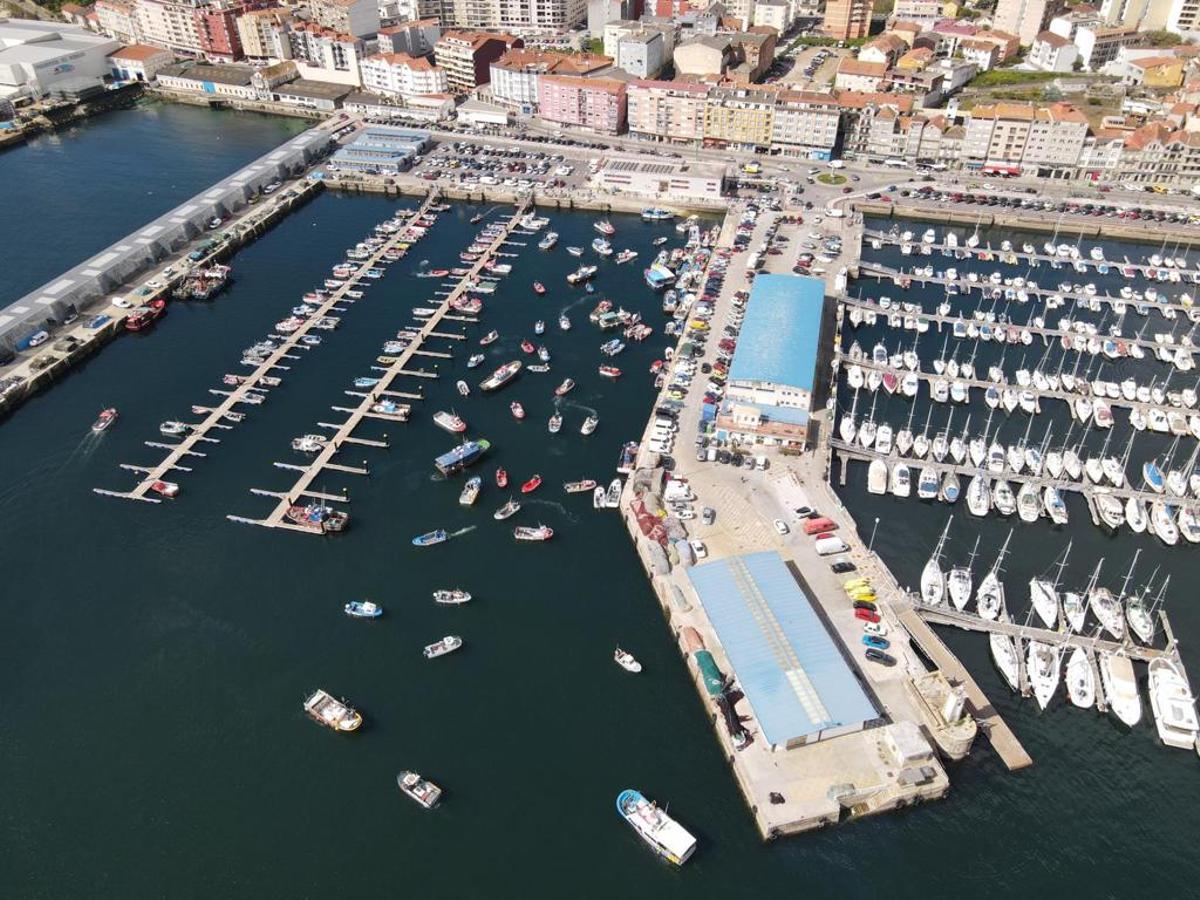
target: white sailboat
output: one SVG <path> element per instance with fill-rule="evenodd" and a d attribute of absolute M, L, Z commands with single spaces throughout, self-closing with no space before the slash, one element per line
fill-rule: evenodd
<path fill-rule="evenodd" d="M 1019 690 L 1019 650 L 1012 637 L 998 632 L 991 632 L 989 636 L 989 643 L 993 661 L 1012 691 Z"/>
<path fill-rule="evenodd" d="M 951 568 L 947 576 L 947 589 L 951 602 L 957 610 L 963 611 L 970 601 L 973 589 L 973 582 L 972 567 L 978 552 L 979 542 L 978 535 L 967 566 L 959 566 Z"/>
<path fill-rule="evenodd" d="M 1046 709 L 1056 692 L 1060 679 L 1060 649 L 1056 646 L 1031 640 L 1027 648 L 1026 664 L 1028 677 L 1036 699 L 1041 709 Z"/>
<path fill-rule="evenodd" d="M 1007 615 L 1005 608 L 1004 588 L 999 576 L 1002 571 L 1002 563 L 1007 551 L 1012 534 L 1011 529 L 992 567 L 982 580 L 976 596 L 977 609 L 981 617 L 990 621 L 998 621 Z"/>
<path fill-rule="evenodd" d="M 1095 680 L 1091 664 L 1086 651 L 1081 647 L 1076 646 L 1070 655 L 1066 667 L 1065 678 L 1068 695 L 1072 704 L 1081 708 L 1090 708 L 1095 703 Z"/>
<path fill-rule="evenodd" d="M 1052 582 L 1044 576 L 1030 580 L 1029 584 L 1030 598 L 1033 609 L 1046 627 L 1053 630 L 1057 628 L 1060 612 L 1058 585 L 1071 548 L 1070 543 L 1053 565 L 1058 570 Z"/>
<path fill-rule="evenodd" d="M 942 603 L 946 592 L 946 586 L 945 577 L 940 565 L 942 553 L 953 518 L 951 515 L 945 527 L 934 551 L 922 570 L 920 582 L 922 600 L 926 605 L 937 606 Z"/>

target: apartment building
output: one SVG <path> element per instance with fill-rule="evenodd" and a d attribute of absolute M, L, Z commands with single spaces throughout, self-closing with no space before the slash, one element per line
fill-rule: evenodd
<path fill-rule="evenodd" d="M 135 44 L 138 40 L 138 31 L 136 21 L 135 3 L 122 0 L 96 0 L 93 8 L 96 14 L 97 29 L 102 33 L 125 44 Z"/>
<path fill-rule="evenodd" d="M 1043 31 L 1036 36 L 1025 61 L 1036 70 L 1047 72 L 1071 72 L 1074 64 L 1079 58 L 1079 53 L 1074 43 L 1069 39 L 1051 31 Z"/>
<path fill-rule="evenodd" d="M 196 7 L 195 13 L 196 27 L 202 53 L 208 60 L 231 63 L 243 59 L 244 53 L 236 20 L 248 10 L 250 3 L 220 1 Z"/>
<path fill-rule="evenodd" d="M 539 101 L 538 87 L 541 77 L 548 74 L 579 75 L 592 75 L 611 68 L 613 61 L 610 57 L 587 54 L 575 55 L 556 52 L 520 48 L 510 50 L 491 64 L 488 91 L 491 100 L 526 115 L 536 114 Z"/>
<path fill-rule="evenodd" d="M 436 15 L 442 20 L 443 27 L 497 29 L 523 35 L 564 33 L 586 21 L 588 12 L 587 0 L 443 0 L 438 11 L 423 12 L 421 16 Z"/>
<path fill-rule="evenodd" d="M 871 22 L 872 6 L 871 0 L 827 0 L 821 30 L 827 36 L 840 40 L 857 40 L 868 36 Z"/>
<path fill-rule="evenodd" d="M 705 108 L 710 87 L 706 84 L 668 81 L 639 80 L 630 83 L 627 88 L 627 121 L 630 134 L 638 137 L 662 142 L 692 144 L 701 142 L 704 136 Z"/>
<path fill-rule="evenodd" d="M 845 90 L 859 92 L 874 92 L 880 90 L 887 77 L 888 67 L 885 63 L 865 62 L 848 57 L 841 59 L 835 76 L 835 86 L 837 90 Z"/>
<path fill-rule="evenodd" d="M 777 91 L 763 88 L 714 86 L 708 93 L 705 111 L 704 142 L 706 146 L 727 147 L 738 149 L 766 149 L 771 146 L 777 97 Z"/>
<path fill-rule="evenodd" d="M 943 4 L 942 0 L 896 0 L 893 8 L 892 17 L 895 21 L 912 22 L 928 27 L 945 17 L 942 11 Z"/>
<path fill-rule="evenodd" d="M 265 63 L 272 59 L 285 59 L 291 56 L 281 56 L 278 45 L 272 39 L 273 30 L 287 31 L 293 19 L 292 13 L 281 7 L 271 7 L 262 9 L 244 11 L 235 21 L 244 56 L 249 61 L 256 63 Z M 285 40 L 283 46 L 290 54 L 290 48 Z"/>
<path fill-rule="evenodd" d="M 477 87 L 489 82 L 491 64 L 511 49 L 524 47 L 522 40 L 509 34 L 454 30 L 445 32 L 433 49 L 437 65 L 446 71 L 451 92 L 459 95 L 468 94 Z"/>
<path fill-rule="evenodd" d="M 1135 45 L 1140 39 L 1136 25 L 1122 26 L 1107 26 L 1101 17 L 1085 13 L 1072 13 L 1052 18 L 1048 31 L 1073 41 L 1085 71 L 1096 72 L 1118 58 L 1121 48 Z"/>
<path fill-rule="evenodd" d="M 379 52 L 405 53 L 411 56 L 418 57 L 432 54 L 434 47 L 443 34 L 438 18 L 425 18 L 400 22 L 396 24 L 380 28 L 378 35 Z"/>
<path fill-rule="evenodd" d="M 380 27 L 380 18 L 377 0 L 308 0 L 308 6 L 313 22 L 331 31 L 359 38 L 375 37 Z"/>
<path fill-rule="evenodd" d="M 280 57 L 295 60 L 301 79 L 356 86 L 361 86 L 360 64 L 365 55 L 365 45 L 363 41 L 351 35 L 339 33 L 312 22 L 296 21 L 282 34 L 272 29 L 274 41 L 288 44 L 290 56 Z"/>
<path fill-rule="evenodd" d="M 1145 184 L 1177 184 L 1188 186 L 1200 183 L 1200 132 L 1172 129 L 1164 122 L 1154 122 L 1136 129 L 1125 138 L 1116 174 L 1120 180 Z"/>
<path fill-rule="evenodd" d="M 1038 34 L 1047 29 L 1050 21 L 1065 9 L 1065 0 L 998 0 L 993 19 L 993 25 L 998 30 L 1016 35 L 1022 48 L 1032 45 Z"/>
<path fill-rule="evenodd" d="M 1077 173 L 1088 135 L 1088 123 L 1082 113 L 1068 104 L 1058 103 L 1043 107 L 1011 103 L 998 103 L 994 105 L 977 107 L 969 114 L 965 127 L 962 162 L 967 167 L 1000 174 L 1016 174 L 1032 172 L 1051 177 L 1072 177 Z"/>
<path fill-rule="evenodd" d="M 783 91 L 778 94 L 772 121 L 771 150 L 786 154 L 827 161 L 833 158 L 833 152 L 838 140 L 842 115 L 840 107 L 833 95 L 815 92 Z"/>
<path fill-rule="evenodd" d="M 641 79 L 652 79 L 658 76 L 665 64 L 667 58 L 664 37 L 661 31 L 650 29 L 623 30 L 616 41 L 616 66 L 634 77 Z"/>
<path fill-rule="evenodd" d="M 360 66 L 363 87 L 372 92 L 388 96 L 407 98 L 417 96 L 449 93 L 447 74 L 425 57 L 413 57 L 404 53 L 380 53 L 365 57 Z"/>
<path fill-rule="evenodd" d="M 195 6 L 178 0 L 138 0 L 134 10 L 136 31 L 142 42 L 164 47 L 181 56 L 201 57 L 203 53 Z"/>
<path fill-rule="evenodd" d="M 624 131 L 626 122 L 626 86 L 624 82 L 612 79 L 559 75 L 543 75 L 539 84 L 539 114 L 542 119 L 564 125 L 589 129 L 597 133 L 615 135 Z"/>

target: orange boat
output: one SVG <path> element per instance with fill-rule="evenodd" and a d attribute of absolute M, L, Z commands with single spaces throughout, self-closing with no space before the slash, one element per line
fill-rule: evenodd
<path fill-rule="evenodd" d="M 527 494 L 536 490 L 542 482 L 541 475 L 536 474 L 522 485 L 521 490 L 522 493 Z"/>

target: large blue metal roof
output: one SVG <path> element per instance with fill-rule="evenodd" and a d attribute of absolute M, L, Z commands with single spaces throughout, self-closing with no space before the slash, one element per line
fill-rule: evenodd
<path fill-rule="evenodd" d="M 858 724 L 877 718 L 879 713 L 846 660 L 838 644 L 777 552 L 769 551 L 721 559 L 693 567 L 687 572 L 769 744 L 782 745 L 833 727 Z"/>
<path fill-rule="evenodd" d="M 781 274 L 760 274 L 755 277 L 729 376 L 731 382 L 766 382 L 812 390 L 819 344 L 825 293 L 825 281 L 816 277 Z"/>

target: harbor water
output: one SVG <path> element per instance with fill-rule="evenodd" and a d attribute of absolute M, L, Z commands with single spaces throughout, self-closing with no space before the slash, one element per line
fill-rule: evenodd
<path fill-rule="evenodd" d="M 164 419 L 187 419 L 227 372 L 240 373 L 240 350 L 267 334 L 350 246 L 414 200 L 321 195 L 233 259 L 235 282 L 210 304 L 175 304 L 151 332 L 122 338 L 0 425 L 5 589 L 0 603 L 0 768 L 9 775 L 0 812 L 0 883 L 13 896 L 389 897 L 404 886 L 434 897 L 782 895 L 800 890 L 813 897 L 1012 895 L 1015 892 L 1089 891 L 1107 896 L 1191 892 L 1196 858 L 1187 811 L 1200 802 L 1200 772 L 1195 755 L 1162 749 L 1149 723 L 1123 734 L 1110 719 L 1059 704 L 1040 715 L 994 675 L 981 636 L 947 634 L 1036 760 L 1035 767 L 1010 777 L 985 745 L 950 770 L 954 790 L 944 802 L 768 845 L 761 844 L 616 512 L 593 510 L 589 494 L 565 495 L 560 484 L 585 477 L 607 483 L 622 443 L 639 435 L 653 395 L 648 370 L 667 340 L 660 333 L 609 361 L 597 348 L 614 333 L 600 333 L 586 314 L 602 296 L 659 325 L 664 317 L 640 277 L 655 235 L 680 243 L 671 226 L 614 216 L 616 246 L 642 255 L 624 266 L 602 261 L 594 295 L 567 286 L 564 277 L 579 263 L 563 249 L 589 247 L 594 215 L 547 212 L 560 236 L 556 250 L 527 245 L 438 380 L 403 379 L 402 390 L 422 390 L 409 424 L 373 423 L 360 433 L 392 443 L 388 451 L 362 447 L 370 478 L 342 474 L 314 487 L 349 494 L 350 531 L 325 539 L 228 523 L 227 514 L 257 517 L 271 508 L 252 488 L 282 490 L 293 480 L 273 462 L 302 462 L 289 440 L 340 419 L 345 390 L 366 374 L 382 343 L 428 302 L 437 280 L 415 278 L 424 263 L 450 269 L 479 228 L 467 219 L 477 211 L 493 220 L 511 208 L 454 206 L 402 262 L 349 307 L 338 330 L 282 373 L 285 383 L 178 475 L 182 495 L 160 506 L 96 497 L 92 487 L 127 488 L 138 478 L 119 463 L 153 464 Z M 222 143 L 200 137 L 215 134 L 207 111 L 158 106 L 152 145 L 136 116 L 99 119 L 80 129 L 109 128 L 103 146 L 137 144 L 159 156 L 139 163 L 181 194 L 140 208 L 141 180 L 114 190 L 102 146 L 71 158 L 79 193 L 70 199 L 29 197 L 41 231 L 0 220 L 0 237 L 35 272 L 14 296 L 79 260 L 203 185 L 197 157 L 220 155 L 228 120 L 244 132 L 238 152 L 210 160 L 213 181 L 280 139 L 280 122 L 240 116 L 221 120 Z M 1149 540 L 1102 536 L 1076 501 L 1062 533 L 1045 526 L 1017 526 L 1008 582 L 1040 573 L 1070 537 L 1072 571 L 1105 556 L 1106 574 L 1124 571 L 1134 546 L 1145 547 L 1139 570 L 1161 564 L 1178 592 L 1167 601 L 1187 662 L 1190 639 L 1200 631 L 1187 589 L 1195 555 L 1184 546 L 1166 553 Z M 903 582 L 913 583 L 946 520 L 942 506 L 866 495 L 864 473 L 853 471 L 843 496 L 861 524 L 880 516 L 875 544 Z M 695 857 L 680 871 L 658 862 L 616 815 L 615 797 L 633 786 L 669 809 L 701 842 Z M 473 508 L 457 504 L 463 476 L 443 480 L 431 460 L 456 443 L 430 422 L 433 411 L 454 409 L 493 449 L 473 471 L 486 485 Z M 546 345 L 553 355 L 549 374 L 524 373 L 496 395 L 456 394 L 520 351 L 521 337 Z M 367 723 L 357 735 L 334 735 L 303 716 L 302 697 L 319 686 L 356 704 Z M 56 185 L 62 160 L 33 146 L 0 156 L 5 183 Z M 964 557 L 979 532 L 986 562 L 1010 526 L 997 520 L 972 520 L 961 510 L 951 531 L 955 553 Z M 446 789 L 441 807 L 428 813 L 397 791 L 395 777 L 402 768 L 425 774 Z M 544 484 L 507 523 L 490 515 L 535 472 Z M 131 220 L 98 237 L 79 211 L 113 205 Z M 465 648 L 441 660 L 424 661 L 420 649 L 447 634 L 462 635 Z M 545 523 L 556 530 L 549 544 L 516 544 L 512 525 Z M 464 607 L 435 607 L 429 592 L 438 587 L 463 587 L 476 598 Z M 579 383 L 558 405 L 566 421 L 559 435 L 549 435 L 554 388 L 565 376 Z M 369 597 L 386 614 L 377 621 L 352 620 L 342 604 Z M 115 427 L 97 439 L 88 429 L 99 410 L 116 405 L 122 413 Z M 494 327 L 503 338 L 486 349 L 486 364 L 468 372 L 464 359 Z M 442 545 L 414 548 L 411 537 L 438 527 L 460 533 Z M 618 643 L 644 663 L 637 677 L 618 669 L 611 654 Z M 73 232 L 83 243 L 73 249 L 43 235 Z M 589 438 L 578 433 L 593 409 L 601 424 Z M 625 373 L 612 383 L 595 368 L 611 362 Z M 507 469 L 510 489 L 497 489 L 492 474 Z M 517 422 L 507 404 L 519 400 L 528 418 Z M 569 332 L 557 328 L 559 312 L 570 316 Z M 533 321 L 546 320 L 546 334 L 533 335 Z"/>

